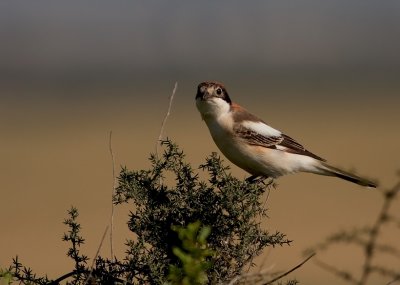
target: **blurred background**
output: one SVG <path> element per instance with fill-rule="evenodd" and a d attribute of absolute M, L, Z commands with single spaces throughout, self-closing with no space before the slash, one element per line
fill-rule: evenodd
<path fill-rule="evenodd" d="M 74 265 L 65 255 L 68 246 L 60 241 L 66 228 L 61 224 L 70 206 L 77 205 L 87 244 L 83 246 L 84 254 L 94 256 L 110 215 L 113 180 L 111 157 L 109 151 L 109 131 L 113 132 L 112 144 L 118 172 L 120 165 L 135 169 L 149 168 L 148 153 L 153 152 L 174 83 L 178 81 L 178 88 L 165 129 L 165 134 L 181 146 L 194 166 L 201 164 L 206 156 L 217 149 L 195 107 L 194 100 L 197 84 L 206 80 L 217 80 L 225 83 L 232 98 L 275 127 L 282 130 L 302 143 L 310 150 L 337 165 L 379 180 L 383 189 L 391 187 L 398 180 L 400 131 L 400 2 L 396 1 L 224 1 L 15 1 L 0 1 L 0 146 L 1 216 L 0 268 L 8 266 L 15 255 L 39 274 L 48 273 L 50 278 L 59 277 Z M 255 263 L 276 270 L 287 270 L 303 259 L 302 252 L 335 232 L 373 223 L 382 203 L 381 195 L 375 190 L 368 190 L 338 179 L 300 174 L 278 179 L 278 189 L 272 191 L 268 200 L 269 218 L 264 221 L 266 229 L 283 231 L 293 241 L 292 246 L 267 250 Z M 321 253 L 318 258 L 344 269 L 359 273 L 363 254 L 358 248 L 346 246 Z M 310 261 L 290 276 L 306 284 L 345 284 Z M 123 257 L 125 240 L 131 237 L 126 227 L 128 206 L 116 208 L 114 241 L 117 256 Z M 398 244 L 400 230 L 388 227 L 382 243 Z M 382 262 L 395 269 L 400 267 L 399 259 L 381 258 Z M 232 172 L 240 179 L 248 175 L 233 165 Z M 105 241 L 101 254 L 109 257 L 109 242 Z"/>

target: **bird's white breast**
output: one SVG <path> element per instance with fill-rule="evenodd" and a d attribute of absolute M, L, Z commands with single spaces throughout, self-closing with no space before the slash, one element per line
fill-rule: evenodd
<path fill-rule="evenodd" d="M 233 127 L 234 123 L 232 118 L 229 116 L 222 116 L 215 120 L 205 120 L 210 132 L 213 139 L 215 143 L 220 150 L 231 162 L 250 173 L 255 174 L 265 174 L 260 169 L 261 156 L 257 157 L 254 152 L 253 147 L 244 142 L 241 138 L 236 136 L 233 131 Z"/>

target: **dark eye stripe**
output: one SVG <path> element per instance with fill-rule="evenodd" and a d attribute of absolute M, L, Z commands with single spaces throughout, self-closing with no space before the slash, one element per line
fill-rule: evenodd
<path fill-rule="evenodd" d="M 232 102 L 223 84 L 215 81 L 204 81 L 198 85 L 198 91 L 196 97 L 197 98 L 201 98 L 204 91 L 204 88 L 214 87 L 215 93 L 218 97 L 226 101 L 227 103 L 232 104 Z"/>

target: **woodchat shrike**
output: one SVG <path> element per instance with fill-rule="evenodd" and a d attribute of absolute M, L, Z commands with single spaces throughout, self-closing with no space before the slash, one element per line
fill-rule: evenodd
<path fill-rule="evenodd" d="M 377 184 L 369 180 L 330 165 L 322 158 L 305 149 L 302 145 L 292 138 L 278 130 L 271 127 L 239 105 L 232 102 L 227 90 L 222 83 L 211 81 L 199 83 L 196 96 L 196 105 L 211 134 L 215 143 L 222 153 L 234 164 L 251 174 L 250 180 L 260 176 L 275 178 L 288 174 L 300 172 L 304 172 L 337 177 L 367 187 L 377 187 Z"/>

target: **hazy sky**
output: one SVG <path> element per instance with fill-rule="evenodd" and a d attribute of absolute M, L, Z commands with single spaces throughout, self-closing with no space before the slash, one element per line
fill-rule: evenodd
<path fill-rule="evenodd" d="M 400 69 L 400 1 L 343 1 L 226 1 L 48 1 L 0 1 L 0 74 L 15 76 L 51 72 L 70 73 L 87 71 L 104 72 L 131 70 L 148 70 L 152 71 L 174 69 L 194 70 L 199 69 L 226 69 L 242 67 L 268 69 L 268 68 L 301 66 L 324 69 L 337 68 L 363 68 Z"/>

